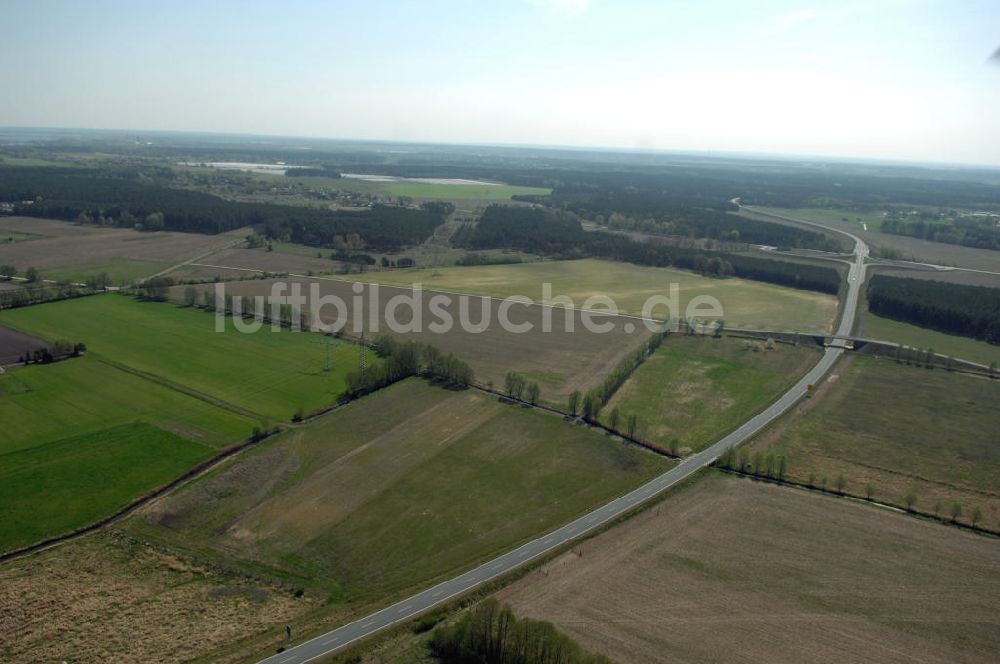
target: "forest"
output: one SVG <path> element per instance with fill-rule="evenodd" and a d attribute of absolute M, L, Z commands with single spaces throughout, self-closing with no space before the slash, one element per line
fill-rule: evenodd
<path fill-rule="evenodd" d="M 570 213 L 552 209 L 492 205 L 485 210 L 478 224 L 466 224 L 457 231 L 451 240 L 455 245 L 473 249 L 515 249 L 560 258 L 597 257 L 643 265 L 688 269 L 712 276 L 735 276 L 804 289 L 835 294 L 839 292 L 842 279 L 834 268 L 736 254 L 677 247 L 651 241 L 638 242 L 622 235 L 601 231 L 591 232 L 584 230 L 578 219 Z"/>
<path fill-rule="evenodd" d="M 969 337 L 1000 345 L 1000 289 L 932 281 L 876 275 L 871 278 L 868 288 L 869 309 L 874 314 L 947 333 Z"/>
<path fill-rule="evenodd" d="M 975 218 L 961 217 L 942 222 L 922 218 L 908 219 L 903 216 L 889 213 L 879 229 L 883 232 L 945 243 L 985 249 L 1000 250 L 1000 228 L 996 217 Z"/>
<path fill-rule="evenodd" d="M 333 211 L 319 208 L 230 201 L 205 193 L 164 186 L 145 177 L 137 170 L 113 172 L 88 169 L 46 168 L 0 168 L 0 201 L 15 202 L 15 214 L 151 230 L 168 230 L 213 234 L 252 225 L 263 226 L 268 237 L 324 247 L 334 246 L 335 239 L 354 235 L 361 239 L 360 245 L 351 248 L 390 252 L 424 241 L 453 209 L 448 203 L 427 203 L 419 209 L 385 206 L 359 211 Z"/>

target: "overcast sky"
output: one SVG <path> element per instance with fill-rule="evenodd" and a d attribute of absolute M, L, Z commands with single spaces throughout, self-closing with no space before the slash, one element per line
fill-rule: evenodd
<path fill-rule="evenodd" d="M 514 144 L 542 144 L 826 155 L 1000 165 L 1000 64 L 989 60 L 1000 44 L 1000 3 L 996 0 L 869 0 L 860 2 L 544 0 L 254 2 L 213 0 L 153 2 L 148 0 L 67 2 L 0 0 L 0 126 L 160 129 L 349 138 Z"/>

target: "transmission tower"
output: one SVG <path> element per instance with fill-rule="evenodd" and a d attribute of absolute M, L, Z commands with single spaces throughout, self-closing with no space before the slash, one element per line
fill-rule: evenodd
<path fill-rule="evenodd" d="M 316 341 L 319 343 L 323 343 L 325 346 L 325 359 L 323 371 L 328 372 L 332 370 L 331 352 L 332 340 L 332 335 L 324 334 L 322 339 Z"/>
<path fill-rule="evenodd" d="M 366 345 L 364 331 L 362 330 L 360 338 L 359 349 L 359 370 L 362 386 L 364 383 L 367 367 L 367 360 Z"/>

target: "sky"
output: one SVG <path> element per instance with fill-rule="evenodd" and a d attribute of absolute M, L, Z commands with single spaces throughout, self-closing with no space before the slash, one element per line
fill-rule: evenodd
<path fill-rule="evenodd" d="M 1000 62 L 990 58 L 1000 44 L 1000 3 L 996 0 L 841 0 L 825 2 L 756 1 L 536 0 L 287 1 L 169 0 L 88 1 L 0 0 L 0 126 L 200 131 L 334 138 L 459 143 L 551 145 L 826 156 L 1000 165 Z"/>

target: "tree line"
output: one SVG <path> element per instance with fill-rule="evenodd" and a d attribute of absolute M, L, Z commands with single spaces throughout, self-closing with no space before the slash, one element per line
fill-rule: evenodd
<path fill-rule="evenodd" d="M 214 234 L 247 226 L 262 226 L 267 237 L 315 246 L 332 247 L 337 239 L 356 234 L 369 250 L 391 252 L 426 240 L 454 209 L 450 203 L 430 202 L 416 208 L 378 205 L 368 210 L 330 210 L 323 208 L 229 201 L 207 193 L 169 187 L 137 177 L 114 176 L 105 172 L 85 169 L 25 168 L 4 168 L 0 165 L 0 200 L 15 202 L 15 214 L 154 231 L 168 230 Z"/>
<path fill-rule="evenodd" d="M 578 218 L 570 212 L 550 209 L 492 205 L 487 207 L 477 224 L 465 224 L 453 235 L 452 244 L 470 249 L 513 249 L 565 259 L 595 257 L 657 267 L 674 267 L 692 270 L 712 276 L 735 276 L 804 289 L 836 294 L 841 286 L 840 274 L 833 268 L 808 264 L 680 247 L 650 241 L 638 242 L 622 235 L 605 232 L 591 232 L 584 230 Z"/>
<path fill-rule="evenodd" d="M 567 636 L 558 631 L 552 623 L 527 619 L 518 619 L 507 606 L 501 606 L 495 599 L 489 598 L 463 614 L 454 623 L 437 626 L 429 643 L 434 656 L 444 664 L 613 664 L 607 657 L 589 653 Z"/>
<path fill-rule="evenodd" d="M 400 341 L 390 335 L 383 333 L 377 336 L 372 344 L 372 348 L 384 361 L 367 368 L 363 375 L 358 371 L 349 373 L 346 378 L 348 396 L 355 397 L 371 392 L 408 377 L 423 373 L 448 385 L 457 386 L 467 386 L 474 383 L 474 373 L 470 365 L 450 353 L 444 354 L 433 345 L 411 341 Z"/>
<path fill-rule="evenodd" d="M 870 280 L 867 293 L 870 311 L 878 315 L 944 332 L 978 339 L 994 344 L 1000 344 L 1000 289 L 935 281 L 902 278 L 876 274 Z"/>
<path fill-rule="evenodd" d="M 1000 250 L 1000 229 L 995 218 L 980 219 L 966 218 L 957 218 L 947 221 L 930 221 L 920 218 L 911 220 L 904 217 L 889 215 L 883 221 L 879 230 L 883 232 L 912 237 L 933 241 L 985 249 Z"/>

